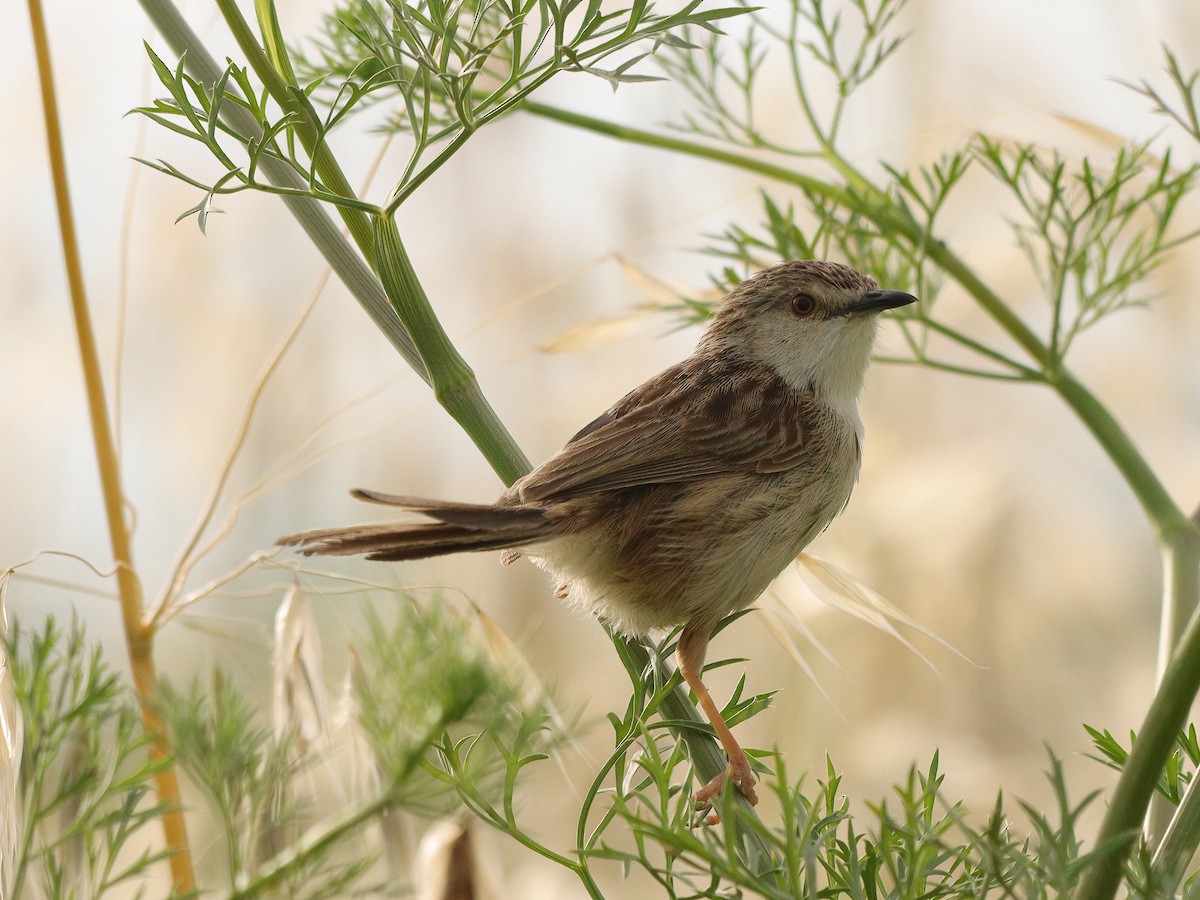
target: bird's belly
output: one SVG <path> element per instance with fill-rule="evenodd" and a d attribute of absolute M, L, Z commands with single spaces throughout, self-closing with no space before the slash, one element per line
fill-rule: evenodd
<path fill-rule="evenodd" d="M 557 580 L 559 597 L 591 610 L 624 633 L 642 635 L 654 630 L 697 621 L 713 624 L 726 614 L 749 605 L 845 505 L 857 474 L 849 466 L 844 473 L 825 472 L 814 480 L 813 473 L 791 472 L 768 477 L 757 475 L 731 477 L 724 490 L 713 490 L 713 483 L 662 485 L 632 500 L 633 509 L 528 551 L 528 556 Z"/>

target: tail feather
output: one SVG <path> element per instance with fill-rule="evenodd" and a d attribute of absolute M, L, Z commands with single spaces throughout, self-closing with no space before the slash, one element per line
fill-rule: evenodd
<path fill-rule="evenodd" d="M 473 504 L 433 500 L 417 497 L 387 494 L 363 489 L 353 489 L 350 494 L 358 500 L 403 508 L 448 524 L 480 529 L 509 527 L 519 520 L 532 525 L 546 520 L 545 511 L 539 507 L 527 506 L 503 506 L 492 504 Z"/>
<path fill-rule="evenodd" d="M 451 503 L 354 490 L 353 495 L 361 499 L 405 508 L 436 520 L 425 524 L 380 524 L 316 530 L 286 536 L 278 540 L 279 545 L 294 546 L 305 555 L 347 556 L 364 554 L 371 560 L 394 561 L 410 560 L 454 553 L 515 548 L 552 537 L 552 525 L 542 508 L 519 506 L 512 507 Z"/>

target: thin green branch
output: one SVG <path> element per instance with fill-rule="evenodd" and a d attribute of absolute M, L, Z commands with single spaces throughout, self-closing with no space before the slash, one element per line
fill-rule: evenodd
<path fill-rule="evenodd" d="M 271 0 L 256 0 L 256 7 L 271 55 L 260 45 L 234 0 L 217 0 L 217 5 L 247 61 L 273 99 L 292 119 L 292 127 L 313 163 L 313 171 L 334 195 L 349 198 L 356 196 L 353 188 L 325 142 L 319 119 L 295 78 Z M 370 261 L 371 245 L 369 220 L 364 213 L 346 206 L 338 206 L 339 212 L 359 249 Z"/>
<path fill-rule="evenodd" d="M 541 843 L 519 827 L 508 809 L 502 816 L 476 787 L 466 779 L 460 777 L 452 780 L 463 801 L 477 817 L 540 856 L 574 873 L 594 900 L 602 900 L 603 895 L 582 862 L 559 852 Z M 506 791 L 506 797 L 512 796 Z"/>
<path fill-rule="evenodd" d="M 1001 375 L 1027 381 L 1043 381 L 1043 375 L 1037 370 L 1022 364 L 1001 352 L 978 341 L 959 331 L 933 319 L 922 317 L 914 317 L 910 322 L 924 327 L 935 333 L 943 336 L 957 344 L 984 358 L 1011 370 L 1012 375 Z M 902 320 L 903 324 L 908 325 L 910 320 Z"/>
<path fill-rule="evenodd" d="M 1037 378 L 1036 373 L 1032 379 L 1024 375 L 998 372 L 958 365 L 937 360 L 924 355 L 919 355 L 911 357 L 876 356 L 874 361 L 892 365 L 920 366 L 952 374 L 989 380 L 1007 382 L 1028 382 Z"/>
<path fill-rule="evenodd" d="M 453 155 L 457 153 L 474 132 L 464 129 L 442 148 L 434 159 L 413 174 L 412 172 L 418 161 L 418 154 L 416 150 L 403 179 L 399 182 L 384 208 L 383 215 L 394 216 L 396 212 L 412 193 L 441 168 Z M 424 149 L 423 145 L 418 145 L 419 149 Z"/>

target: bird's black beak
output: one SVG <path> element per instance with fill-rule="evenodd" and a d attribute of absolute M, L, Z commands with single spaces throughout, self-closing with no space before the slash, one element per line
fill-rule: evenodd
<path fill-rule="evenodd" d="M 850 304 L 841 311 L 840 315 L 855 315 L 880 312 L 884 310 L 896 308 L 917 302 L 917 298 L 905 292 L 892 290 L 874 290 L 866 293 L 858 300 Z"/>

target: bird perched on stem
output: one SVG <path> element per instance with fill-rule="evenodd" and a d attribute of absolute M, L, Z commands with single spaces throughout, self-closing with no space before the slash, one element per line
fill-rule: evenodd
<path fill-rule="evenodd" d="M 465 504 L 355 490 L 356 498 L 413 511 L 428 521 L 357 526 L 305 532 L 280 539 L 310 555 L 365 555 L 372 560 L 401 561 L 465 551 L 502 550 L 505 564 L 525 555 L 555 578 L 558 596 L 590 609 L 616 629 L 633 637 L 682 624 L 676 649 L 679 668 L 729 757 L 729 769 L 696 792 L 696 803 L 707 806 L 728 776 L 752 804 L 757 800 L 751 766 L 701 679 L 710 632 L 725 615 L 748 606 L 846 505 L 860 470 L 862 429 L 857 406 L 881 311 L 916 302 L 911 294 L 881 289 L 873 279 L 845 265 L 819 261 L 790 261 L 768 268 L 738 285 L 723 299 L 693 354 L 638 387 L 576 434 L 560 451 L 489 504 Z"/>

